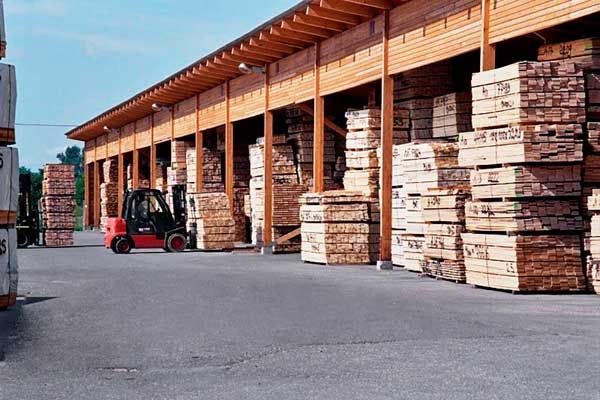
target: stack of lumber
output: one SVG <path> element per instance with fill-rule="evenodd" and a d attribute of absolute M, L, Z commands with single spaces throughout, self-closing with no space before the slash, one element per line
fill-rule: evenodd
<path fill-rule="evenodd" d="M 552 61 L 563 60 L 576 63 L 587 69 L 592 68 L 596 69 L 600 68 L 600 38 L 587 38 L 566 42 L 542 45 L 538 49 L 538 61 Z"/>
<path fill-rule="evenodd" d="M 155 189 L 160 191 L 163 193 L 167 193 L 168 191 L 168 186 L 167 167 L 163 165 L 159 164 L 157 164 L 155 168 L 156 173 L 155 184 Z"/>
<path fill-rule="evenodd" d="M 588 199 L 587 209 L 592 213 L 591 224 L 590 242 L 589 245 L 590 255 L 587 259 L 587 272 L 588 288 L 595 293 L 600 294 L 600 189 L 594 189 L 592 194 Z"/>
<path fill-rule="evenodd" d="M 404 265 L 402 239 L 406 232 L 407 225 L 406 206 L 406 194 L 404 188 L 404 179 L 403 160 L 404 148 L 409 145 L 394 145 L 393 150 L 392 183 L 392 264 L 400 266 Z"/>
<path fill-rule="evenodd" d="M 426 271 L 425 246 L 426 221 L 423 214 L 423 201 L 422 196 L 428 193 L 430 189 L 449 189 L 459 186 L 467 185 L 470 173 L 468 169 L 458 167 L 458 144 L 437 141 L 436 142 L 412 143 L 401 146 L 396 150 L 402 153 L 397 156 L 398 161 L 394 163 L 394 171 L 400 168 L 401 172 L 393 172 L 394 178 L 401 173 L 401 177 L 392 180 L 402 179 L 402 190 L 397 193 L 403 195 L 403 199 L 396 199 L 396 203 L 403 204 L 405 220 L 404 231 L 399 230 L 395 233 L 401 237 L 392 241 L 402 247 L 403 256 L 392 260 L 395 264 L 404 266 L 408 271 L 421 272 Z"/>
<path fill-rule="evenodd" d="M 118 217 L 118 164 L 116 160 L 112 159 L 107 159 L 102 163 L 103 182 L 100 186 L 100 196 L 101 218 L 100 222 L 102 231 L 105 230 L 106 223 L 109 218 Z"/>
<path fill-rule="evenodd" d="M 376 262 L 379 255 L 379 232 L 378 225 L 372 225 L 373 220 L 379 222 L 379 211 L 376 200 L 360 192 L 342 191 L 330 191 L 319 193 L 308 193 L 302 196 L 300 209 L 302 245 L 301 257 L 303 261 L 324 264 L 367 264 Z"/>
<path fill-rule="evenodd" d="M 313 168 L 314 146 L 313 138 L 314 132 L 314 120 L 312 116 L 297 107 L 287 107 L 285 111 L 286 115 L 287 133 L 287 140 L 293 147 L 297 163 L 297 170 L 300 182 L 308 187 L 313 186 Z M 333 183 L 333 177 L 334 165 L 336 162 L 336 154 L 334 133 L 326 129 L 325 134 L 323 161 L 324 183 L 329 186 Z"/>
<path fill-rule="evenodd" d="M 202 193 L 219 193 L 225 191 L 221 169 L 221 155 L 220 151 L 203 148 L 202 152 L 203 156 L 203 170 Z M 196 184 L 196 149 L 193 145 L 186 149 L 186 170 L 187 192 L 194 193 L 197 191 Z"/>
<path fill-rule="evenodd" d="M 247 242 L 248 233 L 250 225 L 250 219 L 246 216 L 245 211 L 246 206 L 245 201 L 246 196 L 250 194 L 249 187 L 249 182 L 251 178 L 250 171 L 250 163 L 248 155 L 238 155 L 234 155 L 234 202 L 233 215 L 236 226 L 236 242 Z M 244 149 L 238 149 L 236 152 L 244 151 Z M 247 146 L 245 150 L 247 153 Z"/>
<path fill-rule="evenodd" d="M 471 176 L 472 198 L 466 205 L 466 227 L 471 233 L 463 233 L 464 251 L 467 283 L 486 287 L 515 291 L 575 291 L 584 289 L 580 232 L 583 228 L 580 203 L 581 189 L 582 131 L 581 127 L 584 99 L 581 69 L 570 63 L 548 62 L 521 62 L 500 69 L 473 74 L 473 125 L 476 131 L 460 134 L 460 166 L 476 167 Z"/>
<path fill-rule="evenodd" d="M 434 98 L 452 92 L 452 68 L 450 62 L 442 62 L 418 68 L 396 75 L 394 83 L 394 98 L 395 106 L 409 111 L 409 133 L 411 139 L 424 139 L 431 138 L 433 134 L 433 118 Z"/>
<path fill-rule="evenodd" d="M 48 246 L 68 246 L 73 244 L 73 232 L 75 225 L 75 179 L 74 166 L 65 164 L 48 164 L 44 166 L 44 178 L 42 186 L 42 205 L 44 228 L 44 243 Z"/>
<path fill-rule="evenodd" d="M 195 193 L 187 196 L 187 207 L 188 223 L 195 224 L 197 231 L 197 249 L 204 250 L 218 250 L 231 249 L 235 240 L 235 222 L 233 219 L 229 204 L 229 199 L 225 193 Z"/>
<path fill-rule="evenodd" d="M 132 165 L 131 163 L 127 165 L 126 170 L 126 176 L 127 188 L 130 190 L 134 188 L 133 181 L 133 163 Z M 149 188 L 150 184 L 149 179 L 147 179 L 147 177 L 141 175 L 141 172 L 138 179 L 138 186 L 140 189 Z"/>
<path fill-rule="evenodd" d="M 470 197 L 470 188 L 466 186 L 447 189 L 429 189 L 422 199 L 423 218 L 426 223 L 425 228 L 425 243 L 423 251 L 426 259 L 424 270 L 426 274 L 434 277 L 464 283 L 466 279 L 463 250 L 463 245 L 461 235 L 465 230 L 465 203 Z"/>
<path fill-rule="evenodd" d="M 6 147 L 15 144 L 15 120 L 16 98 L 16 86 L 15 69 L 13 65 L 0 64 L 0 310 L 16 304 L 18 280 L 17 249 L 17 235 L 15 227 L 18 204 L 19 182 L 19 169 L 18 152 L 16 148 Z M 5 57 L 6 41 L 4 23 L 4 17 L 3 2 L 0 0 L 0 58 Z"/>
<path fill-rule="evenodd" d="M 459 92 L 436 97 L 433 100 L 433 128 L 432 132 L 433 138 L 453 138 L 457 137 L 459 133 L 463 132 L 472 131 L 471 121 L 472 117 L 472 101 L 470 92 Z"/>
<path fill-rule="evenodd" d="M 179 185 L 187 185 L 188 180 L 187 173 L 187 150 L 191 147 L 189 142 L 178 140 L 173 140 L 171 143 L 171 165 L 167 169 L 168 187 Z"/>
<path fill-rule="evenodd" d="M 297 171 L 294 161 L 294 152 L 292 146 L 287 144 L 285 135 L 273 135 L 273 162 L 272 167 L 273 197 L 272 222 L 273 226 L 272 237 L 275 240 L 296 229 L 300 226 L 299 213 L 299 197 L 308 190 L 306 185 L 299 183 Z M 259 138 L 256 144 L 249 146 L 251 179 L 250 184 L 251 231 L 252 243 L 258 247 L 263 247 L 262 236 L 264 214 L 264 149 L 263 138 Z M 274 253 L 293 252 L 300 251 L 299 237 L 297 239 L 273 247 Z"/>

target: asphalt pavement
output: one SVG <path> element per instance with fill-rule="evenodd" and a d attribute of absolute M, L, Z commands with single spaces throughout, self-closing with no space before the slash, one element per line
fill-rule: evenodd
<path fill-rule="evenodd" d="M 102 237 L 94 232 L 76 236 L 81 247 L 61 249 L 29 249 L 20 251 L 20 293 L 26 296 L 12 313 L 0 315 L 0 399 L 371 399 L 600 399 L 600 297 L 589 295 L 515 295 L 430 279 L 400 270 L 379 272 L 372 267 L 327 267 L 301 263 L 298 255 L 262 256 L 248 252 L 167 254 L 160 252 L 140 252 L 120 257 L 98 246 Z"/>

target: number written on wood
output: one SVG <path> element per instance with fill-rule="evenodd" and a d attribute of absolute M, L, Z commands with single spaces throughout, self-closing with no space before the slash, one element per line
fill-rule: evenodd
<path fill-rule="evenodd" d="M 4 239 L 0 241 L 0 255 L 3 255 L 7 253 L 7 241 L 8 240 Z"/>

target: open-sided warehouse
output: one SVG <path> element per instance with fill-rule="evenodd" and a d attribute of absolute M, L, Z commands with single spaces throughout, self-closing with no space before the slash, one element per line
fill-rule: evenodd
<path fill-rule="evenodd" d="M 579 207 L 577 195 L 591 196 L 593 187 L 580 179 L 569 189 L 557 180 L 558 189 L 537 193 L 537 185 L 547 187 L 551 178 L 563 173 L 565 180 L 594 169 L 592 151 L 584 159 L 577 127 L 554 124 L 575 124 L 584 128 L 591 150 L 600 119 L 600 84 L 594 83 L 592 67 L 599 69 L 600 43 L 592 37 L 600 35 L 600 5 L 597 1 L 501 0 L 306 0 L 229 44 L 69 132 L 69 138 L 85 142 L 85 225 L 100 226 L 102 218 L 119 212 L 125 188 L 156 187 L 168 194 L 174 185 L 185 185 L 189 193 L 226 193 L 235 228 L 218 230 L 218 235 L 235 235 L 234 242 L 247 242 L 276 251 L 302 251 L 304 260 L 326 263 L 346 257 L 321 254 L 361 244 L 362 262 L 379 261 L 385 268 L 393 263 L 455 281 L 471 280 L 477 284 L 509 289 L 579 290 L 586 284 L 577 274 L 553 272 L 542 284 L 523 271 L 489 272 L 495 267 L 477 263 L 477 251 L 501 252 L 502 261 L 520 263 L 519 245 L 536 249 L 540 241 L 553 242 L 571 252 L 579 244 L 568 245 L 584 231 L 591 232 L 592 257 L 594 229 Z M 525 143 L 496 143 L 512 129 L 536 137 Z M 506 241 L 496 245 L 490 232 L 507 234 L 516 244 L 511 248 Z M 303 195 L 341 189 L 362 192 L 362 196 L 340 193 L 329 195 Z M 365 214 L 349 221 L 349 210 L 363 210 Z M 558 144 L 548 139 L 548 131 L 561 138 Z M 487 142 L 491 149 L 480 142 L 487 133 L 492 135 Z M 538 260 L 557 263 L 552 254 Z M 560 264 L 577 265 L 576 256 Z M 335 234 L 339 242 L 328 242 L 328 234 Z M 528 167 L 537 161 L 537 172 Z M 490 134 L 494 128 L 509 130 Z M 592 171 L 587 182 L 595 182 Z"/>

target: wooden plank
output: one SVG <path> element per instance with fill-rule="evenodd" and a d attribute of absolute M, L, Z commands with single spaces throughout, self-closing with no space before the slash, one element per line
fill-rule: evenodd
<path fill-rule="evenodd" d="M 156 184 L 157 175 L 156 164 L 156 145 L 154 141 L 154 118 L 155 114 L 152 114 L 151 119 L 151 124 L 150 135 L 151 139 L 150 144 L 150 188 L 154 188 Z"/>
<path fill-rule="evenodd" d="M 125 187 L 124 164 L 124 156 L 121 152 L 118 155 L 118 178 L 117 185 L 118 191 L 117 195 L 118 211 L 118 215 L 120 216 L 122 212 L 123 198 Z"/>
<path fill-rule="evenodd" d="M 394 79 L 389 73 L 389 10 L 384 11 L 384 25 L 382 38 L 383 43 L 382 64 L 382 99 L 381 122 L 381 149 L 380 198 L 381 215 L 380 224 L 380 261 L 391 261 L 392 253 L 392 191 L 393 141 L 394 101 L 393 97 L 394 89 Z"/>

